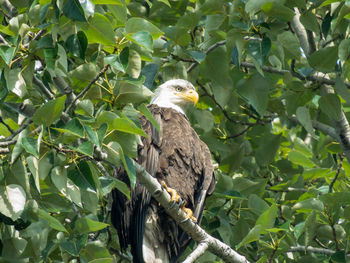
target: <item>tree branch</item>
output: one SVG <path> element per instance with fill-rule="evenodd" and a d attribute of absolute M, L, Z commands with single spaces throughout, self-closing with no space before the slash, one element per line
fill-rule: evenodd
<path fill-rule="evenodd" d="M 85 95 L 92 86 L 99 78 L 101 76 L 107 71 L 110 65 L 108 63 L 97 75 L 93 80 L 91 80 L 87 87 L 80 93 L 78 94 L 67 108 L 65 112 L 65 114 L 68 114 L 70 110 L 74 107 L 78 99 Z"/>
<path fill-rule="evenodd" d="M 231 263 L 231 262 L 240 263 L 248 263 L 249 261 L 243 256 L 239 254 L 227 245 L 224 243 L 206 233 L 203 229 L 187 217 L 187 215 L 177 206 L 171 206 L 170 195 L 162 187 L 156 178 L 153 177 L 139 164 L 135 162 L 134 163 L 136 170 L 136 175 L 139 182 L 146 187 L 151 194 L 160 204 L 165 210 L 177 223 L 181 228 L 199 244 L 205 242 L 208 244 L 208 250 L 215 254 L 226 262 Z"/>
<path fill-rule="evenodd" d="M 0 142 L 0 147 L 6 147 L 10 145 L 16 144 L 17 140 L 12 140 L 8 141 Z"/>
<path fill-rule="evenodd" d="M 195 262 L 195 260 L 199 258 L 202 254 L 203 255 L 208 248 L 209 244 L 206 242 L 200 242 L 197 247 L 193 250 L 191 254 L 187 256 L 187 258 L 181 263 L 190 263 Z"/>
<path fill-rule="evenodd" d="M 61 91 L 61 93 L 66 95 L 67 97 L 66 104 L 71 104 L 74 100 L 76 97 L 72 90 L 72 89 L 65 81 L 61 76 L 57 76 L 53 78 L 53 82 L 57 88 Z"/>
<path fill-rule="evenodd" d="M 38 86 L 38 87 L 42 93 L 46 96 L 47 99 L 52 100 L 54 99 L 54 96 L 45 86 L 35 75 L 33 78 L 33 83 Z"/>
<path fill-rule="evenodd" d="M 300 13 L 298 8 L 294 8 L 295 14 L 296 14 L 293 18 L 291 22 L 292 29 L 293 29 L 296 35 L 299 40 L 301 46 L 307 57 L 310 53 L 310 50 L 307 33 L 304 27 L 301 23 L 299 19 L 300 19 Z"/>
<path fill-rule="evenodd" d="M 312 120 L 312 125 L 315 129 L 320 131 L 327 135 L 328 135 L 334 139 L 339 142 L 340 140 L 340 139 L 337 133 L 336 134 L 336 130 L 332 127 L 322 123 L 316 120 Z"/>
<path fill-rule="evenodd" d="M 321 254 L 328 255 L 332 255 L 336 252 L 334 250 L 322 248 L 309 247 L 301 246 L 293 246 L 287 251 L 290 252 L 305 252 Z"/>
<path fill-rule="evenodd" d="M 262 69 L 265 72 L 272 73 L 276 74 L 283 75 L 287 73 L 290 73 L 295 77 L 302 80 L 308 80 L 313 82 L 317 82 L 317 83 L 330 85 L 334 86 L 335 85 L 335 81 L 324 77 L 322 77 L 315 75 L 304 77 L 299 74 L 295 72 L 292 72 L 288 70 L 281 70 L 267 66 L 263 66 Z M 256 69 L 255 65 L 253 63 L 245 62 L 241 62 L 241 66 L 243 67 Z M 345 85 L 349 88 L 350 88 L 350 83 L 346 82 L 344 82 Z"/>

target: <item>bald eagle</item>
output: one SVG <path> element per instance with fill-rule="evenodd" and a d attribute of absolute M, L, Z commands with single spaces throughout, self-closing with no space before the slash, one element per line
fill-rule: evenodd
<path fill-rule="evenodd" d="M 187 209 L 192 209 L 194 218 L 200 223 L 206 196 L 212 193 L 215 183 L 210 151 L 206 145 L 198 136 L 190 124 L 185 114 L 189 105 L 197 103 L 198 95 L 193 85 L 188 81 L 180 79 L 174 79 L 166 82 L 157 88 L 151 103 L 148 107 L 155 119 L 160 125 L 160 132 L 144 117 L 140 117 L 140 122 L 145 133 L 149 135 L 149 138 L 142 137 L 142 143 L 138 149 L 138 162 L 153 176 L 163 183 L 166 188 L 174 189 L 181 198 Z M 131 190 L 131 201 L 117 190 L 113 190 L 113 202 L 111 216 L 111 222 L 117 230 L 121 249 L 125 250 L 130 244 L 133 257 L 133 261 L 137 263 L 159 263 L 176 262 L 188 244 L 190 239 L 169 216 L 165 214 L 164 210 L 151 196 L 145 187 L 137 183 L 135 188 Z M 129 184 L 128 178 L 124 171 L 119 171 L 117 177 Z"/>

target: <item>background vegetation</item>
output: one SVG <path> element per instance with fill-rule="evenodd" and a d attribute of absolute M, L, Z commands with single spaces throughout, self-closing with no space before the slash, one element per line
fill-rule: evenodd
<path fill-rule="evenodd" d="M 217 184 L 215 192 L 208 200 L 202 225 L 211 235 L 220 239 L 253 262 L 344 262 L 349 249 L 350 211 L 349 175 L 350 171 L 350 131 L 347 119 L 350 103 L 349 83 L 350 65 L 348 60 L 350 48 L 349 30 L 350 2 L 331 0 L 287 0 L 283 1 L 255 0 L 157 0 L 150 1 L 98 0 L 0 0 L 0 213 L 0 262 L 128 262 L 131 255 L 120 253 L 114 229 L 109 225 L 110 191 L 116 187 L 128 195 L 129 191 L 122 183 L 112 177 L 113 165 L 126 167 L 131 180 L 135 183 L 135 170 L 130 159 L 136 157 L 139 138 L 143 133 L 138 122 L 139 114 L 149 115 L 145 106 L 155 87 L 168 79 L 183 78 L 195 83 L 201 100 L 188 116 L 196 131 L 208 145 L 219 168 L 216 172 Z M 208 252 L 198 262 L 221 261 Z"/>

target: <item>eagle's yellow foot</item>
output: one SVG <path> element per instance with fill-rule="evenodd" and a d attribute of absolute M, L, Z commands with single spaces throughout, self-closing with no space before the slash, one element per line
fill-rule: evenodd
<path fill-rule="evenodd" d="M 169 187 L 168 187 L 164 181 L 162 181 L 161 184 L 171 196 L 171 201 L 169 202 L 174 203 L 181 203 L 182 201 L 181 197 L 180 196 L 176 191 L 176 190 Z"/>
<path fill-rule="evenodd" d="M 175 189 L 168 187 L 164 181 L 161 181 L 161 184 L 164 189 L 171 195 L 171 201 L 170 199 L 171 205 L 172 206 L 176 204 L 176 203 L 179 204 L 180 208 L 186 213 L 187 217 L 195 222 L 197 222 L 197 220 L 193 215 L 193 211 L 190 209 L 185 207 L 185 202 L 177 192 Z"/>
<path fill-rule="evenodd" d="M 196 216 L 195 218 L 193 215 L 193 211 L 191 209 L 187 208 L 184 206 L 180 208 L 186 213 L 187 217 L 191 219 L 195 222 L 197 222 Z"/>

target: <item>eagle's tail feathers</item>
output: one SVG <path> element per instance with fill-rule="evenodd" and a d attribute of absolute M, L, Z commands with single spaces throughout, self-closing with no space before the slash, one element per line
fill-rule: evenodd
<path fill-rule="evenodd" d="M 161 228 L 159 216 L 157 211 L 158 209 L 153 204 L 147 209 L 142 247 L 142 251 L 143 257 L 145 263 L 168 263 L 170 262 L 168 253 L 166 245 L 164 241 L 165 239 L 164 233 Z"/>

